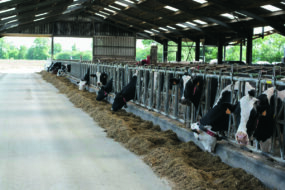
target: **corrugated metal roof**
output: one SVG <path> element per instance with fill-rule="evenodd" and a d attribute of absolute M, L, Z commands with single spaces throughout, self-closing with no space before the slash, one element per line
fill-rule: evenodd
<path fill-rule="evenodd" d="M 38 23 L 49 23 L 64 20 L 70 20 L 70 18 L 77 17 L 76 22 L 99 22 L 106 23 L 123 28 L 128 31 L 136 32 L 138 37 L 147 37 L 154 38 L 158 41 L 165 39 L 176 41 L 179 38 L 187 38 L 191 40 L 204 39 L 215 42 L 215 40 L 227 42 L 242 38 L 252 34 L 255 27 L 261 27 L 270 26 L 272 31 L 285 35 L 285 0 L 139 0 L 41 0 L 0 0 L 0 34 L 9 33 L 30 27 Z"/>

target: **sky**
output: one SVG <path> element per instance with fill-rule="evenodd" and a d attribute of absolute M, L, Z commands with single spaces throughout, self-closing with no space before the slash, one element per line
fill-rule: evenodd
<path fill-rule="evenodd" d="M 92 38 L 79 38 L 61 37 L 55 37 L 54 39 L 54 43 L 60 43 L 62 47 L 63 50 L 71 50 L 74 43 L 75 45 L 76 43 L 76 48 L 81 51 L 93 50 L 92 49 Z M 30 47 L 33 45 L 33 41 L 34 41 L 36 37 L 4 37 L 5 41 L 6 41 L 13 44 L 14 46 L 19 47 L 22 45 L 27 46 L 25 47 Z M 137 40 L 137 47 L 139 48 L 143 48 L 142 40 Z"/>

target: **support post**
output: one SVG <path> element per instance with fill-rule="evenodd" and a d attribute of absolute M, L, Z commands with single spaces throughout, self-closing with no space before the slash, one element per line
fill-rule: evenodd
<path fill-rule="evenodd" d="M 163 62 L 167 62 L 168 60 L 168 40 L 163 40 Z"/>
<path fill-rule="evenodd" d="M 55 59 L 54 58 L 54 36 L 52 36 L 51 39 L 51 60 Z"/>
<path fill-rule="evenodd" d="M 240 46 L 240 61 L 242 61 L 242 57 L 243 49 L 242 50 L 243 41 L 241 41 Z"/>
<path fill-rule="evenodd" d="M 222 64 L 223 58 L 223 47 L 222 43 L 219 43 L 218 48 L 218 64 Z"/>
<path fill-rule="evenodd" d="M 151 48 L 150 56 L 150 60 L 151 64 L 152 64 L 156 65 L 157 63 L 157 46 L 156 45 L 152 45 Z"/>
<path fill-rule="evenodd" d="M 195 42 L 196 46 L 195 51 L 195 61 L 199 61 L 200 57 L 200 39 L 197 39 Z"/>
<path fill-rule="evenodd" d="M 182 49 L 182 38 L 180 38 L 182 37 L 178 38 L 177 49 L 176 61 L 179 62 L 181 61 Z"/>
<path fill-rule="evenodd" d="M 252 64 L 252 43 L 253 35 L 253 31 L 252 29 L 247 38 L 247 43 L 246 58 L 246 63 L 250 65 Z"/>

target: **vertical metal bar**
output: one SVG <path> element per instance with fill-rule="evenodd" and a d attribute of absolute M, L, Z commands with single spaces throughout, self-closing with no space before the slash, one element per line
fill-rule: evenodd
<path fill-rule="evenodd" d="M 137 89 L 136 87 L 137 95 L 137 103 L 140 103 L 141 101 L 141 80 L 142 72 L 140 68 L 138 72 L 137 85 Z"/>
<path fill-rule="evenodd" d="M 174 106 L 173 113 L 176 118 L 178 117 L 178 85 L 174 85 L 172 88 L 174 87 L 174 93 L 175 91 L 174 95 L 173 99 L 174 97 Z M 169 80 L 166 81 L 167 85 L 168 87 L 169 85 Z M 178 75 L 176 74 L 173 76 L 177 77 Z"/>
<path fill-rule="evenodd" d="M 191 102 L 191 123 L 192 123 L 196 122 L 195 117 L 195 109 L 193 104 Z"/>
<path fill-rule="evenodd" d="M 148 83 L 146 83 L 150 81 L 147 81 L 147 79 L 148 71 L 146 70 L 143 71 L 144 75 L 144 87 L 143 98 L 143 102 L 142 103 L 146 106 L 147 106 L 146 103 L 147 105 L 146 98 L 147 97 L 146 94 L 147 96 Z"/>
<path fill-rule="evenodd" d="M 283 138 L 282 147 L 283 147 L 281 151 L 281 159 L 284 160 L 285 145 L 285 98 L 283 101 L 283 110 L 284 108 L 283 113 L 283 119 L 284 117 L 283 122 Z"/>
<path fill-rule="evenodd" d="M 204 115 L 206 114 L 210 107 L 211 93 L 208 92 L 211 92 L 210 80 L 212 79 L 208 78 L 205 77 L 206 84 L 205 85 L 205 102 Z"/>
<path fill-rule="evenodd" d="M 169 85 L 170 73 L 166 72 L 165 73 L 165 81 L 164 79 L 165 85 L 165 91 L 164 106 L 164 111 L 168 116 L 169 112 Z"/>
<path fill-rule="evenodd" d="M 231 67 L 231 74 L 230 72 L 231 78 L 231 99 L 230 103 L 232 104 L 233 102 L 234 88 L 233 73 L 233 64 Z M 229 115 L 228 131 L 228 137 L 230 137 L 231 127 L 231 117 L 233 116 Z"/>
<path fill-rule="evenodd" d="M 158 90 L 156 89 L 154 89 L 155 84 L 154 83 L 154 72 L 153 68 L 150 72 L 150 80 L 149 84 L 150 82 L 149 89 L 149 108 L 153 108 L 153 98 L 154 90 Z"/>
<path fill-rule="evenodd" d="M 274 124 L 275 128 L 273 130 L 273 134 L 271 140 L 271 148 L 270 152 L 273 153 L 274 153 L 274 149 L 276 140 L 276 133 L 278 128 L 277 124 L 278 125 L 276 121 L 277 107 L 278 100 L 276 86 L 275 70 L 275 67 L 273 67 L 273 73 L 272 77 L 274 90 L 274 99 L 275 101 L 273 102 L 275 107 L 274 108 L 274 116 L 273 114 L 274 120 Z"/>
<path fill-rule="evenodd" d="M 187 105 L 186 108 L 186 117 L 185 118 L 186 128 L 190 128 L 191 124 L 190 120 L 191 110 L 191 106 Z"/>
<path fill-rule="evenodd" d="M 113 88 L 116 94 L 118 91 L 117 92 L 116 81 L 116 68 L 113 64 L 112 71 L 113 75 L 112 73 L 113 77 L 114 80 L 113 81 Z"/>
<path fill-rule="evenodd" d="M 161 92 L 161 72 L 158 71 L 158 76 L 157 74 L 158 77 L 158 81 L 157 79 L 158 85 L 157 84 L 158 88 L 156 92 L 156 109 L 159 110 L 160 110 L 161 100 L 160 102 L 161 98 L 160 100 Z"/>

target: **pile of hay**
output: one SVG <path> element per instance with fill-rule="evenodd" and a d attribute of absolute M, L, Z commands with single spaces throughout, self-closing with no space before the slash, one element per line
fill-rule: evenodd
<path fill-rule="evenodd" d="M 53 84 L 62 93 L 66 95 L 75 106 L 81 108 L 91 116 L 106 132 L 108 136 L 123 144 L 127 148 L 131 151 L 141 156 L 146 163 L 153 168 L 153 169 L 160 177 L 164 177 L 171 181 L 175 190 L 200 189 L 260 189 L 258 190 L 266 189 L 262 183 L 252 175 L 248 174 L 243 169 L 232 168 L 222 162 L 219 158 L 201 150 L 194 143 L 190 142 L 184 143 L 179 141 L 175 133 L 171 131 L 161 131 L 159 127 L 134 115 L 123 110 L 116 112 L 111 111 L 111 105 L 107 102 L 100 102 L 96 101 L 96 94 L 92 93 L 79 91 L 77 86 L 71 83 L 68 79 L 51 74 L 44 71 L 40 73 L 45 80 Z"/>

